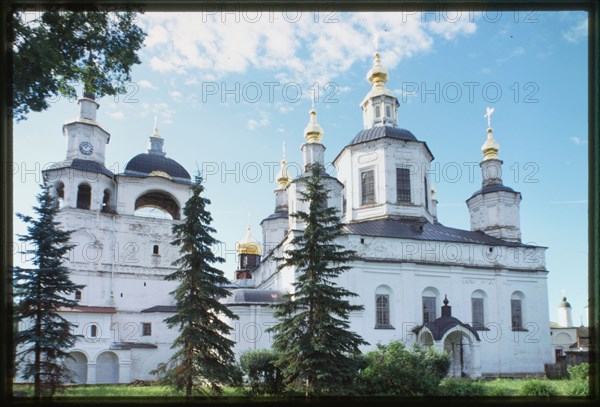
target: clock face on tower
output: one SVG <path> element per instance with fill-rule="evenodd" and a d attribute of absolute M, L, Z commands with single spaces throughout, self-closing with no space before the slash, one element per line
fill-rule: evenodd
<path fill-rule="evenodd" d="M 79 149 L 81 153 L 85 155 L 89 155 L 92 154 L 93 150 L 93 146 L 90 142 L 86 141 L 84 141 L 79 144 Z"/>

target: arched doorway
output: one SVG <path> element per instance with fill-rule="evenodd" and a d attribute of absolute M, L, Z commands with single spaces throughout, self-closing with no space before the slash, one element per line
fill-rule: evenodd
<path fill-rule="evenodd" d="M 104 352 L 99 355 L 96 361 L 96 383 L 101 384 L 110 384 L 119 382 L 119 362 L 118 357 L 115 353 L 111 352 Z"/>
<path fill-rule="evenodd" d="M 87 384 L 87 366 L 88 360 L 85 354 L 81 352 L 70 352 L 65 360 L 65 364 L 68 370 L 70 375 L 69 382 L 73 383 L 82 384 Z"/>
<path fill-rule="evenodd" d="M 451 362 L 449 372 L 449 376 L 456 377 L 464 377 L 471 376 L 472 364 L 472 347 L 470 338 L 464 334 L 464 332 L 459 330 L 451 332 L 447 335 L 444 341 L 444 350 L 449 354 Z"/>

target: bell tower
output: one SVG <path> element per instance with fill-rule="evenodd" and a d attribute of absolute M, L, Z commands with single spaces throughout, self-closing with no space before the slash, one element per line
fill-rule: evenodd
<path fill-rule="evenodd" d="M 71 160 L 75 159 L 88 160 L 104 165 L 105 163 L 105 146 L 109 143 L 110 135 L 96 120 L 96 115 L 99 105 L 95 99 L 93 94 L 84 93 L 83 97 L 78 100 L 79 109 L 79 113 L 78 117 L 63 125 L 63 133 L 67 138 L 67 150 L 66 159 Z"/>

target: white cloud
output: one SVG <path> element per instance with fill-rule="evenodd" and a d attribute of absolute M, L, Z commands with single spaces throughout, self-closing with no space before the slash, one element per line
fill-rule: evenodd
<path fill-rule="evenodd" d="M 137 82 L 137 83 L 141 88 L 156 89 L 157 89 L 157 87 L 149 81 L 144 79 Z"/>
<path fill-rule="evenodd" d="M 182 96 L 181 92 L 174 90 L 173 91 L 169 91 L 169 95 L 172 99 L 176 101 L 180 100 Z"/>
<path fill-rule="evenodd" d="M 587 140 L 579 138 L 580 137 L 574 136 L 572 137 L 570 137 L 569 140 L 576 145 L 582 145 L 587 144 Z"/>
<path fill-rule="evenodd" d="M 266 126 L 271 123 L 267 117 L 263 117 L 260 119 L 250 119 L 247 124 L 249 129 L 252 130 L 258 127 L 262 127 Z"/>
<path fill-rule="evenodd" d="M 576 43 L 583 38 L 587 38 L 588 34 L 588 20 L 589 19 L 585 18 L 579 22 L 575 24 L 568 30 L 563 32 L 563 38 L 567 41 L 572 43 Z"/>
<path fill-rule="evenodd" d="M 124 113 L 120 111 L 115 111 L 117 112 L 111 112 L 107 114 L 112 118 L 119 120 L 124 119 Z"/>
<path fill-rule="evenodd" d="M 252 22 L 247 21 L 251 16 L 216 13 L 212 15 L 197 13 L 146 13 L 141 18 L 144 27 L 149 34 L 146 41 L 151 67 L 160 72 L 193 73 L 199 80 L 218 79 L 230 74 L 243 73 L 252 68 L 273 71 L 276 78 L 305 84 L 329 82 L 346 72 L 356 63 L 370 63 L 374 49 L 373 38 L 377 34 L 383 64 L 391 70 L 403 60 L 416 54 L 430 51 L 435 41 L 447 41 L 462 35 L 468 35 L 476 31 L 476 25 L 464 18 L 456 22 L 422 22 L 420 14 L 392 13 L 337 13 L 333 16 L 338 22 L 325 23 L 323 12 L 318 23 L 314 22 L 314 13 L 303 13 L 299 21 L 292 23 L 285 20 L 280 12 L 270 13 L 264 12 Z"/>

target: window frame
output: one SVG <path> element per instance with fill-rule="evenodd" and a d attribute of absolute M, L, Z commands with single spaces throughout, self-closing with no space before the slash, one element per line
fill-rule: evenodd
<path fill-rule="evenodd" d="M 411 178 L 410 169 L 405 167 L 400 166 L 396 168 L 396 203 L 412 203 L 412 197 Z M 400 178 L 404 179 L 402 180 L 407 182 L 400 183 Z M 408 196 L 408 199 L 401 199 L 401 196 L 404 197 Z M 401 191 L 401 187 L 404 187 L 403 191 Z M 405 174 L 401 177 L 399 174 Z M 405 188 L 407 184 L 408 188 Z M 406 191 L 408 193 L 406 196 Z"/>
<path fill-rule="evenodd" d="M 472 323 L 472 327 L 476 330 L 485 330 L 485 299 L 482 297 L 471 297 L 471 305 Z M 476 311 L 476 303 L 480 303 L 480 309 Z M 480 316 L 480 319 L 477 317 Z"/>
<path fill-rule="evenodd" d="M 142 322 L 142 327 L 141 336 L 152 336 L 152 323 L 148 322 Z"/>
<path fill-rule="evenodd" d="M 436 309 L 437 305 L 437 297 L 429 295 L 421 295 L 422 303 L 422 313 L 423 325 L 430 322 L 433 322 L 437 317 Z M 429 302 L 433 301 L 433 305 L 432 309 L 427 309 L 426 304 L 426 298 Z M 433 315 L 433 318 L 430 317 Z M 427 314 L 426 313 L 427 310 Z M 427 319 L 426 316 L 427 315 Z"/>
<path fill-rule="evenodd" d="M 382 294 L 375 294 L 375 329 L 395 329 L 391 324 L 390 294 Z M 380 304 L 380 300 L 384 300 L 386 304 Z"/>
<path fill-rule="evenodd" d="M 360 190 L 360 200 L 361 206 L 366 206 L 373 205 L 377 203 L 376 187 L 376 174 L 375 167 L 368 167 L 359 170 Z M 365 201 L 365 184 L 363 178 L 367 173 L 372 173 L 372 201 Z"/>

